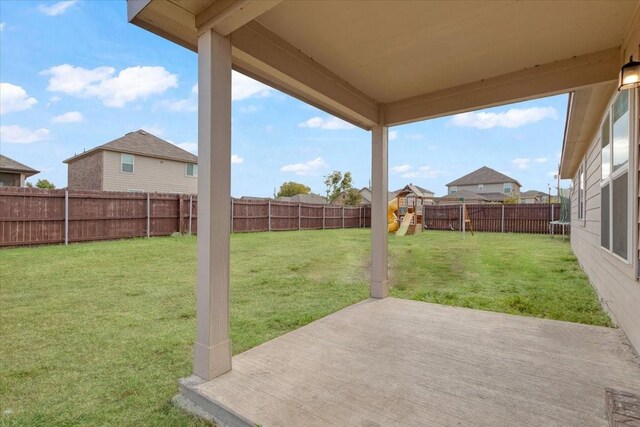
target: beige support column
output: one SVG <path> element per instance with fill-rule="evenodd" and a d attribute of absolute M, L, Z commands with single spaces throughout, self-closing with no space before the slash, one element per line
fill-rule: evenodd
<path fill-rule="evenodd" d="M 194 374 L 206 380 L 215 378 L 231 369 L 231 347 L 229 325 L 230 218 L 229 211 L 230 202 L 231 116 L 231 40 L 212 31 L 207 31 L 198 37 L 198 83 L 199 87 L 198 102 L 198 227 L 197 246 L 198 256 L 197 279 L 197 311 L 196 342 L 194 346 Z"/>
<path fill-rule="evenodd" d="M 371 217 L 371 227 L 372 231 L 371 252 L 372 259 L 370 293 L 372 298 L 384 298 L 388 296 L 388 257 L 387 253 L 388 239 L 387 210 L 388 194 L 388 126 L 375 126 L 372 130 L 372 194 Z"/>

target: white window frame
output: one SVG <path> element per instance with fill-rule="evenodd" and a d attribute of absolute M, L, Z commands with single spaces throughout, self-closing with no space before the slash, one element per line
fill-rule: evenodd
<path fill-rule="evenodd" d="M 513 193 L 514 187 L 513 189 L 513 184 L 509 182 L 505 183 L 503 183 L 503 194 L 513 194 Z M 509 189 L 508 193 L 507 191 L 507 186 Z"/>
<path fill-rule="evenodd" d="M 583 161 L 580 165 L 575 179 L 577 183 L 573 186 L 576 189 L 578 205 L 576 218 L 581 222 L 584 227 L 586 212 L 586 179 L 585 162 Z"/>
<path fill-rule="evenodd" d="M 125 153 L 121 153 L 120 172 L 126 174 L 134 174 L 135 170 L 135 157 L 133 154 Z M 126 164 L 131 164 L 132 168 L 131 172 L 123 170 L 123 166 Z M 125 156 L 131 156 L 131 163 L 125 162 L 124 159 Z"/>
<path fill-rule="evenodd" d="M 478 188 L 476 189 L 481 190 L 485 189 L 484 188 L 484 185 L 482 184 L 478 184 Z"/>
<path fill-rule="evenodd" d="M 453 194 L 457 192 L 458 190 L 457 186 L 450 186 L 449 189 L 449 194 Z"/>
<path fill-rule="evenodd" d="M 633 233 L 632 235 L 634 214 L 633 208 L 635 204 L 633 196 L 634 192 L 634 177 L 632 172 L 637 165 L 634 165 L 636 154 L 635 152 L 637 144 L 635 136 L 637 132 L 636 125 L 636 91 L 629 90 L 628 110 L 629 118 L 629 157 L 626 166 L 613 172 L 614 151 L 613 128 L 613 106 L 620 93 L 616 92 L 610 101 L 598 129 L 598 147 L 600 155 L 600 167 L 602 170 L 602 160 L 601 156 L 602 152 L 601 140 L 602 130 L 605 120 L 609 120 L 609 152 L 610 172 L 608 177 L 603 180 L 601 172 L 600 186 L 602 195 L 602 188 L 609 185 L 609 198 L 608 202 L 609 214 L 609 249 L 600 245 L 600 249 L 626 264 L 631 265 L 634 254 L 635 256 Z M 613 251 L 613 181 L 625 173 L 627 173 L 627 252 L 627 258 L 625 259 Z M 602 221 L 602 213 L 600 218 Z"/>
<path fill-rule="evenodd" d="M 185 176 L 197 178 L 198 174 L 198 164 L 196 163 L 185 163 Z M 192 169 L 194 173 L 190 175 L 189 176 L 188 171 L 189 165 L 193 165 L 193 169 Z"/>

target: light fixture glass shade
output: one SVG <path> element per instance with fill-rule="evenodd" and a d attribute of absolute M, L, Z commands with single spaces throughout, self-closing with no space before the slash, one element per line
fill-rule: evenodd
<path fill-rule="evenodd" d="M 633 56 L 631 56 L 630 61 L 621 68 L 619 78 L 619 85 L 618 90 L 625 90 L 635 88 L 640 86 L 640 62 L 633 60 Z"/>

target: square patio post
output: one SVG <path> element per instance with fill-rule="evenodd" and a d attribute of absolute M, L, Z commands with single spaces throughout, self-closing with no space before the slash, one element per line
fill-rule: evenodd
<path fill-rule="evenodd" d="M 197 246 L 198 256 L 197 279 L 197 312 L 196 341 L 194 347 L 194 374 L 206 380 L 210 380 L 231 370 L 231 346 L 229 328 L 230 217 L 229 212 L 230 203 L 231 113 L 231 40 L 209 29 L 198 37 L 198 83 L 199 87 L 198 102 L 198 231 Z"/>
<path fill-rule="evenodd" d="M 387 211 L 388 193 L 388 126 L 375 126 L 372 130 L 372 193 L 371 216 L 371 227 L 372 231 L 371 254 L 372 259 L 370 293 L 372 298 L 384 298 L 388 296 L 388 257 L 387 253 L 388 239 Z"/>

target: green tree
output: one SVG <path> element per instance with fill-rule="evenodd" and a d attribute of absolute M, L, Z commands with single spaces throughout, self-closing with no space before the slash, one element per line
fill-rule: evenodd
<path fill-rule="evenodd" d="M 36 182 L 35 187 L 43 189 L 54 189 L 56 188 L 54 184 L 48 180 L 46 179 L 38 179 L 37 184 Z"/>
<path fill-rule="evenodd" d="M 516 195 L 515 194 L 506 198 L 503 203 L 506 204 L 519 204 L 520 202 L 520 198 Z"/>
<path fill-rule="evenodd" d="M 343 174 L 339 171 L 334 171 L 325 177 L 324 183 L 327 188 L 327 197 L 329 201 L 333 201 L 341 192 L 352 188 L 352 177 L 351 172 L 348 171 Z"/>
<path fill-rule="evenodd" d="M 362 200 L 362 195 L 355 188 L 351 188 L 347 190 L 346 196 L 344 204 L 347 205 L 352 206 L 356 206 L 360 204 Z"/>
<path fill-rule="evenodd" d="M 282 184 L 276 196 L 277 197 L 289 197 L 294 196 L 300 194 L 309 194 L 311 190 L 310 187 L 300 183 L 290 181 Z"/>

